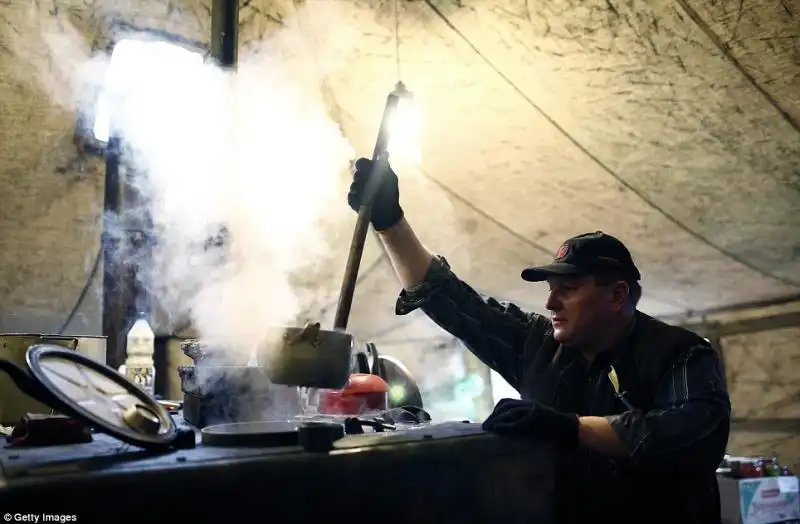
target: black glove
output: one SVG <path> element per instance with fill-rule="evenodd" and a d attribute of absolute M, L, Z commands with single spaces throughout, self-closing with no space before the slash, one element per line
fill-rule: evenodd
<path fill-rule="evenodd" d="M 399 222 L 403 215 L 403 211 L 399 204 L 399 191 L 397 175 L 389 168 L 388 172 L 384 174 L 384 178 L 374 197 L 371 215 L 371 223 L 377 231 L 382 231 L 390 228 Z M 360 158 L 355 162 L 353 179 L 348 196 L 348 203 L 352 209 L 358 212 L 361 206 L 366 186 L 372 171 L 372 160 L 365 158 Z"/>
<path fill-rule="evenodd" d="M 576 415 L 559 412 L 541 404 L 531 401 L 508 399 L 503 399 L 498 402 L 493 412 L 484 422 L 482 426 L 484 430 L 503 435 L 526 436 L 549 441 L 567 447 L 578 447 L 579 421 Z"/>

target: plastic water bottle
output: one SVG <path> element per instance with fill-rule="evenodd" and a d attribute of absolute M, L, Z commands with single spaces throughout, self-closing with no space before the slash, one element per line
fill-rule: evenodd
<path fill-rule="evenodd" d="M 154 353 L 155 335 L 144 314 L 140 314 L 139 317 L 128 332 L 126 348 L 127 356 L 125 363 L 120 369 L 120 373 L 136 384 L 150 395 L 154 395 L 154 382 L 155 378 Z"/>

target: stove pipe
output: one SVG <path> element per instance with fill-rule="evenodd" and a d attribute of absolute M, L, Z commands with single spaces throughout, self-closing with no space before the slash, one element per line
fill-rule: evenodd
<path fill-rule="evenodd" d="M 102 246 L 103 252 L 103 285 L 102 322 L 103 334 L 107 339 L 106 363 L 115 369 L 124 363 L 126 355 L 125 339 L 127 332 L 139 314 L 151 315 L 152 303 L 148 288 L 149 275 L 152 259 L 152 219 L 132 179 L 138 174 L 124 163 L 122 151 L 123 140 L 114 132 L 107 142 Z"/>
<path fill-rule="evenodd" d="M 128 330 L 139 314 L 152 315 L 152 301 L 148 290 L 149 273 L 151 269 L 153 237 L 152 220 L 147 212 L 131 179 L 136 173 L 125 165 L 122 154 L 123 138 L 113 132 L 106 146 L 106 167 L 103 238 L 103 296 L 102 315 L 103 335 L 107 337 L 107 353 L 106 362 L 115 369 L 124 363 L 126 356 L 125 338 Z M 212 12 L 210 46 L 210 57 L 222 68 L 235 68 L 237 64 L 239 0 L 212 0 Z"/>
<path fill-rule="evenodd" d="M 239 0 L 212 0 L 210 51 L 211 58 L 222 68 L 235 68 L 238 60 L 238 32 Z"/>

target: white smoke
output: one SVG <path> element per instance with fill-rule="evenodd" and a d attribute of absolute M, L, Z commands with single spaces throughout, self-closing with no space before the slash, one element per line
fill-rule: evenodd
<path fill-rule="evenodd" d="M 151 42 L 160 50 L 145 63 L 114 72 L 107 53 L 90 51 L 85 36 L 65 16 L 39 10 L 35 2 L 24 6 L 13 48 L 25 68 L 16 75 L 43 88 L 53 102 L 70 111 L 87 109 L 97 88 L 112 86 L 113 125 L 125 138 L 128 159 L 136 164 L 137 183 L 155 220 L 158 240 L 151 288 L 156 299 L 176 327 L 188 319 L 204 340 L 245 353 L 255 345 L 269 344 L 269 326 L 296 324 L 298 315 L 314 304 L 330 303 L 338 286 L 309 285 L 320 272 L 329 272 L 338 282 L 342 269 L 327 267 L 333 242 L 346 244 L 350 234 L 330 236 L 343 217 L 352 225 L 354 218 L 344 204 L 349 160 L 357 156 L 329 116 L 319 86 L 319 78 L 344 66 L 345 49 L 359 44 L 360 30 L 330 2 L 317 2 L 283 21 L 282 28 L 240 48 L 238 73 L 230 74 L 186 57 L 187 50 Z M 411 170 L 399 167 L 403 207 L 425 242 L 446 255 L 455 268 L 466 272 L 468 244 L 457 227 L 452 203 L 442 191 Z M 401 356 L 421 382 L 428 382 L 424 375 L 436 375 L 441 365 L 431 365 L 430 348 L 418 347 L 418 353 Z M 204 249 L 204 241 L 224 225 L 230 234 L 226 253 Z M 415 338 L 416 323 L 404 330 L 404 337 Z M 360 306 L 393 309 L 392 299 L 388 303 Z M 397 286 L 394 281 L 383 281 L 379 286 Z M 92 8 L 101 11 L 103 2 L 95 2 Z M 379 107 L 367 113 L 379 115 Z"/>
<path fill-rule="evenodd" d="M 115 46 L 111 61 L 107 53 L 90 53 L 80 32 L 64 17 L 41 11 L 32 3 L 24 15 L 26 34 L 15 42 L 15 52 L 37 71 L 35 77 L 53 101 L 67 109 L 87 110 L 86 104 L 95 103 L 91 94 L 104 89 L 113 130 L 124 137 L 126 161 L 155 223 L 156 235 L 151 290 L 158 304 L 176 324 L 187 318 L 202 338 L 239 352 L 267 343 L 268 327 L 294 324 L 298 313 L 304 308 L 294 282 L 296 276 L 315 272 L 331 251 L 321 223 L 342 217 L 345 172 L 355 153 L 327 113 L 319 89 L 319 65 L 297 23 L 286 22 L 282 28 L 240 53 L 238 73 L 225 72 L 203 61 L 201 55 L 165 42 L 124 39 Z M 229 235 L 225 253 L 205 249 L 205 240 L 217 232 L 224 225 Z M 335 42 L 338 47 L 352 43 L 352 31 L 337 32 Z M 121 221 L 141 215 L 141 209 L 131 209 Z M 330 52 L 331 46 L 319 41 L 316 45 Z M 329 55 L 325 67 L 336 67 Z"/>
<path fill-rule="evenodd" d="M 340 194 L 340 171 L 347 168 L 352 152 L 336 127 L 326 116 L 320 102 L 295 79 L 279 74 L 281 61 L 261 59 L 257 62 L 243 61 L 238 75 L 225 74 L 202 64 L 188 71 L 162 71 L 151 97 L 143 88 L 126 104 L 120 120 L 127 139 L 148 171 L 148 194 L 160 239 L 156 252 L 154 291 L 163 308 L 173 315 L 190 314 L 193 325 L 202 337 L 239 351 L 263 342 L 268 326 L 291 324 L 302 307 L 290 283 L 293 273 L 314 270 L 314 263 L 325 258 L 328 247 L 316 224 L 326 217 L 330 196 Z M 220 224 L 225 226 L 230 234 L 225 256 L 204 249 L 203 242 Z"/>

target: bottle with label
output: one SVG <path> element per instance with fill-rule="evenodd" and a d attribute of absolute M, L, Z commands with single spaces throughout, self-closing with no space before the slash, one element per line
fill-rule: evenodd
<path fill-rule="evenodd" d="M 774 452 L 772 456 L 765 464 L 764 476 L 780 476 L 781 466 L 777 457 Z"/>
<path fill-rule="evenodd" d="M 125 363 L 120 369 L 120 373 L 136 384 L 150 395 L 154 395 L 154 381 L 155 377 L 154 354 L 155 335 L 144 314 L 140 314 L 138 318 L 129 331 L 127 335 L 126 347 L 127 357 Z"/>
<path fill-rule="evenodd" d="M 764 476 L 764 466 L 765 462 L 763 457 L 759 457 L 755 460 L 753 469 L 750 476 L 755 478 Z"/>

